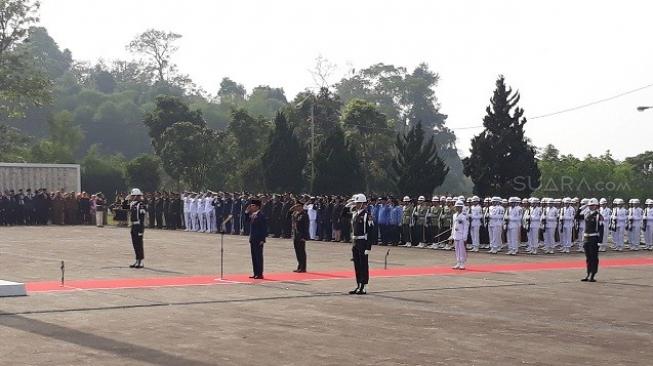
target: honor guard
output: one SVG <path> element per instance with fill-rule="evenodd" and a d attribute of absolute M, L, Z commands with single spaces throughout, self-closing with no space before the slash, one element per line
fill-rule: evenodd
<path fill-rule="evenodd" d="M 456 264 L 452 269 L 457 269 L 464 270 L 467 258 L 466 247 L 466 241 L 469 229 L 469 220 L 467 214 L 463 211 L 464 203 L 461 199 L 455 203 L 452 218 L 452 227 L 450 239 L 453 241 L 455 250 L 456 260 Z"/>
<path fill-rule="evenodd" d="M 369 269 L 368 256 L 371 251 L 371 244 L 368 239 L 367 235 L 370 229 L 374 229 L 372 222 L 366 209 L 367 200 L 364 194 L 355 194 L 350 204 L 352 215 L 352 226 L 354 243 L 352 248 L 353 260 L 357 283 L 357 287 L 348 293 L 361 295 L 366 294 L 366 287 L 369 281 Z"/>
<path fill-rule="evenodd" d="M 624 206 L 624 202 L 623 199 L 618 198 L 614 200 L 616 206 L 613 210 L 613 217 L 611 225 L 613 226 L 613 240 L 616 251 L 623 251 L 624 247 L 624 239 L 627 221 L 628 212 Z"/>
<path fill-rule="evenodd" d="M 521 230 L 521 223 L 523 216 L 523 210 L 520 206 L 521 200 L 517 197 L 511 197 L 509 200 L 509 207 L 507 213 L 508 222 L 507 227 L 507 234 L 508 250 L 507 255 L 516 255 L 518 252 L 520 242 Z"/>
<path fill-rule="evenodd" d="M 539 246 L 539 235 L 542 217 L 542 209 L 540 206 L 540 200 L 537 198 L 531 198 L 530 202 L 530 206 L 524 216 L 524 227 L 526 228 L 528 237 L 528 252 L 531 254 L 537 254 Z"/>
<path fill-rule="evenodd" d="M 595 275 L 597 274 L 599 262 L 598 245 L 601 241 L 600 237 L 603 231 L 602 224 L 603 220 L 598 210 L 598 202 L 594 197 L 588 201 L 587 206 L 581 206 L 585 223 L 584 242 L 584 251 L 586 256 L 587 270 L 587 276 L 580 281 L 595 282 Z"/>
<path fill-rule="evenodd" d="M 643 217 L 643 224 L 642 229 L 644 230 L 645 248 L 647 250 L 653 250 L 653 199 L 648 199 L 645 201 L 646 207 L 644 210 Z"/>
<path fill-rule="evenodd" d="M 441 197 L 440 200 L 442 203 L 444 199 L 444 204 L 442 208 L 442 212 L 440 218 L 441 236 L 442 240 L 451 236 L 452 223 L 453 217 L 453 199 L 450 197 Z M 447 250 L 451 250 L 450 240 L 447 240 L 442 248 L 442 249 Z"/>
<path fill-rule="evenodd" d="M 610 222 L 612 215 L 612 209 L 608 206 L 608 202 L 606 198 L 601 198 L 599 202 L 600 204 L 599 208 L 599 212 L 603 220 L 603 231 L 602 240 L 599 247 L 599 251 L 603 252 L 607 250 L 610 228 Z"/>
<path fill-rule="evenodd" d="M 502 243 L 502 228 L 505 210 L 501 204 L 501 198 L 496 196 L 492 198 L 492 205 L 489 211 L 489 227 L 490 249 L 489 253 L 496 254 L 501 249 Z"/>
<path fill-rule="evenodd" d="M 590 199 L 584 198 L 580 201 L 580 205 L 585 208 L 579 210 L 579 215 L 580 215 L 576 221 L 578 228 L 578 233 L 577 242 L 578 244 L 577 251 L 580 252 L 584 251 L 584 242 L 585 222 L 584 217 L 589 209 L 587 205 Z"/>
<path fill-rule="evenodd" d="M 426 214 L 428 210 L 428 206 L 426 204 L 424 196 L 419 196 L 417 205 L 413 211 L 413 223 L 414 223 L 412 232 L 411 241 L 413 246 L 417 246 L 419 248 L 424 248 L 425 246 L 424 234 L 426 219 Z"/>
<path fill-rule="evenodd" d="M 629 238 L 629 246 L 630 250 L 639 250 L 641 237 L 641 232 L 643 216 L 643 211 L 641 207 L 639 207 L 640 203 L 640 199 L 630 199 L 630 207 L 628 213 L 628 224 L 629 230 L 628 234 Z"/>
<path fill-rule="evenodd" d="M 401 242 L 402 246 L 409 247 L 413 245 L 411 243 L 412 215 L 414 207 L 409 196 L 405 196 L 403 199 L 403 207 L 401 225 Z"/>
<path fill-rule="evenodd" d="M 477 196 L 473 196 L 471 199 L 470 216 L 470 223 L 472 252 L 478 252 L 480 245 L 480 232 L 482 224 L 483 216 L 483 209 L 480 204 L 480 198 Z"/>
<path fill-rule="evenodd" d="M 571 198 L 567 197 L 563 199 L 563 207 L 561 208 L 559 220 L 560 222 L 559 227 L 562 229 L 560 238 L 562 249 L 560 250 L 564 253 L 569 253 L 572 245 L 572 236 L 574 225 L 576 218 L 575 208 L 572 206 L 572 202 Z"/>
<path fill-rule="evenodd" d="M 144 222 L 147 209 L 146 205 L 143 201 L 143 195 L 139 188 L 135 188 L 131 190 L 130 199 L 129 220 L 131 224 L 131 238 L 136 259 L 135 263 L 129 266 L 132 268 L 143 268 L 144 254 L 144 246 L 143 242 L 144 230 Z"/>

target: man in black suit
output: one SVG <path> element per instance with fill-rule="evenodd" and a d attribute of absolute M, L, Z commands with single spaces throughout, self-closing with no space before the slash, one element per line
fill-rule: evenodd
<path fill-rule="evenodd" d="M 292 207 L 292 220 L 293 242 L 297 260 L 298 262 L 298 268 L 293 272 L 302 273 L 306 272 L 307 265 L 306 264 L 307 259 L 306 250 L 306 242 L 309 238 L 309 220 L 307 212 L 304 210 L 302 201 L 298 201 L 296 205 Z"/>
<path fill-rule="evenodd" d="M 253 275 L 249 278 L 259 279 L 263 279 L 263 266 L 264 262 L 263 257 L 263 248 L 268 232 L 266 216 L 261 211 L 261 201 L 257 199 L 252 199 L 246 210 L 246 214 L 248 218 L 250 233 L 249 237 L 252 260 L 253 268 Z"/>

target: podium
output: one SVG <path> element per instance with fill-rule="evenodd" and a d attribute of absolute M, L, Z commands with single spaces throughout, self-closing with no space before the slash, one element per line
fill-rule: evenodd
<path fill-rule="evenodd" d="M 0 297 L 27 296 L 25 285 L 22 283 L 12 282 L 8 281 L 0 280 Z"/>

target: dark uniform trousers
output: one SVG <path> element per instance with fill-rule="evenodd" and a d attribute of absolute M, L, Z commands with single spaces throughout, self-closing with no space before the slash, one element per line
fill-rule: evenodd
<path fill-rule="evenodd" d="M 298 237 L 293 239 L 293 242 L 296 256 L 298 263 L 298 270 L 306 271 L 307 265 L 306 242 L 306 241 Z"/>
<path fill-rule="evenodd" d="M 402 224 L 401 229 L 401 244 L 405 244 L 409 242 L 411 242 L 411 228 L 409 224 Z"/>
<path fill-rule="evenodd" d="M 369 270 L 368 255 L 365 255 L 365 250 L 368 249 L 368 241 L 365 239 L 355 239 L 354 244 L 352 248 L 353 259 L 356 276 L 357 283 L 362 284 L 368 284 L 369 280 Z"/>
<path fill-rule="evenodd" d="M 136 256 L 136 260 L 144 260 L 144 247 L 143 243 L 144 227 L 142 224 L 137 224 L 133 223 L 131 229 L 131 237 L 134 250 Z"/>
<path fill-rule="evenodd" d="M 412 245 L 417 245 L 421 242 L 424 242 L 424 225 L 420 224 L 415 224 L 412 228 L 411 241 Z"/>
<path fill-rule="evenodd" d="M 587 274 L 592 276 L 596 275 L 598 271 L 599 261 L 599 247 L 598 243 L 600 238 L 596 236 L 585 237 L 584 244 L 584 249 L 586 258 L 587 270 Z"/>
<path fill-rule="evenodd" d="M 263 276 L 264 259 L 263 258 L 263 243 L 259 242 L 255 243 L 250 240 L 251 258 L 252 256 L 253 274 L 255 276 Z"/>

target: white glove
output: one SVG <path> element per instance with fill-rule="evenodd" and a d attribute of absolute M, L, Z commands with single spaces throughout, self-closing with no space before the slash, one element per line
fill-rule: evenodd
<path fill-rule="evenodd" d="M 364 253 L 365 255 L 369 255 L 371 251 L 372 250 L 365 250 Z"/>

